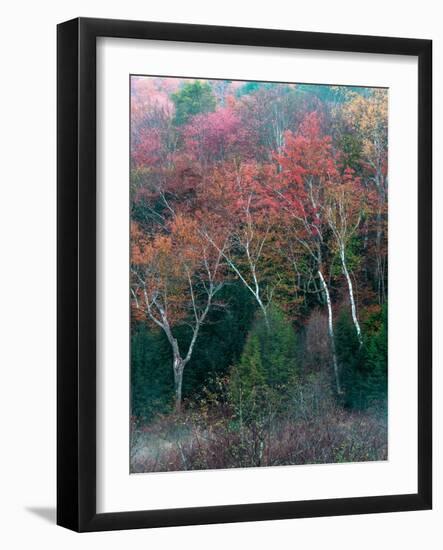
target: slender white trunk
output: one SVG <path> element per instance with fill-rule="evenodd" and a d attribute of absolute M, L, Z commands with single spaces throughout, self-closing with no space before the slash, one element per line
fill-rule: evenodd
<path fill-rule="evenodd" d="M 376 260 L 377 262 L 376 273 L 378 281 L 378 287 L 379 303 L 382 304 L 386 300 L 384 284 L 384 271 L 382 267 L 382 254 L 381 250 L 382 232 L 383 232 L 382 225 L 383 221 L 382 216 L 382 210 L 386 200 L 385 181 L 380 163 L 375 176 L 375 182 L 378 192 L 378 200 L 379 202 L 376 215 Z"/>
<path fill-rule="evenodd" d="M 145 279 L 133 269 L 132 273 L 137 277 L 145 303 L 145 312 L 147 316 L 152 322 L 163 330 L 172 348 L 175 397 L 175 409 L 178 414 L 181 410 L 183 374 L 186 365 L 190 361 L 199 332 L 201 326 L 205 321 L 210 309 L 214 296 L 222 287 L 222 283 L 215 283 L 214 279 L 219 267 L 224 252 L 220 249 L 219 256 L 212 271 L 210 268 L 206 256 L 204 258 L 204 265 L 207 271 L 209 283 L 207 281 L 205 288 L 207 295 L 206 302 L 202 310 L 197 306 L 193 285 L 192 276 L 186 265 L 185 268 L 189 285 L 190 299 L 194 316 L 194 322 L 192 326 L 192 337 L 185 357 L 181 354 L 177 339 L 174 337 L 170 323 L 167 314 L 167 304 L 163 303 L 159 297 L 159 292 L 154 291 L 149 295 Z M 137 308 L 140 307 L 137 297 L 137 293 L 131 288 Z"/>
<path fill-rule="evenodd" d="M 266 326 L 268 329 L 270 328 L 268 315 L 267 313 L 267 309 L 260 297 L 258 293 L 253 295 L 255 296 L 257 303 L 258 303 L 261 310 L 262 311 Z"/>
<path fill-rule="evenodd" d="M 381 212 L 381 207 L 379 206 L 377 210 L 376 223 L 377 224 L 376 231 L 376 257 L 377 265 L 376 270 L 378 289 L 379 301 L 380 305 L 384 300 L 384 287 L 383 274 L 381 266 L 381 244 L 382 230 L 381 223 L 382 225 Z"/>
<path fill-rule="evenodd" d="M 332 355 L 334 375 L 335 377 L 336 390 L 338 395 L 342 395 L 342 389 L 341 389 L 339 373 L 336 351 L 333 324 L 332 306 L 329 291 L 326 282 L 320 269 L 319 268 L 318 273 L 326 300 L 328 312 L 328 330 L 330 341 Z"/>
<path fill-rule="evenodd" d="M 345 257 L 345 252 L 344 245 L 340 243 L 340 256 L 342 265 L 342 269 L 344 274 L 347 281 L 350 302 L 351 306 L 351 310 L 352 318 L 355 328 L 359 342 L 360 346 L 363 344 L 362 334 L 357 315 L 355 302 L 352 281 L 349 272 L 347 268 Z"/>
<path fill-rule="evenodd" d="M 189 360 L 188 356 L 183 359 L 179 348 L 177 339 L 173 335 L 168 325 L 165 331 L 172 348 L 173 358 L 173 371 L 174 379 L 175 401 L 175 412 L 179 415 L 181 411 L 182 399 L 182 391 L 183 375 L 184 369 Z"/>
<path fill-rule="evenodd" d="M 183 370 L 184 372 L 185 363 L 180 356 L 174 353 L 173 362 L 174 381 L 175 391 L 175 412 L 180 414 L 181 410 L 182 396 Z"/>

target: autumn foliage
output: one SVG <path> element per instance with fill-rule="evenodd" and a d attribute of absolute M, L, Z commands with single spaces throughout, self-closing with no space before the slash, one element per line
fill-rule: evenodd
<path fill-rule="evenodd" d="M 246 435 L 258 446 L 253 460 L 261 462 L 274 443 L 266 440 L 276 425 L 284 438 L 294 427 L 287 411 L 295 406 L 294 388 L 301 392 L 313 375 L 321 378 L 337 418 L 348 408 L 364 410 L 386 400 L 386 352 L 381 334 L 386 334 L 387 282 L 387 193 L 388 179 L 387 90 L 376 89 L 140 77 L 131 77 L 131 302 L 133 339 L 139 347 L 145 335 L 156 334 L 163 368 L 160 377 L 164 376 L 163 404 L 157 412 L 133 402 L 134 418 L 170 412 L 167 395 L 174 395 L 175 415 L 189 414 L 213 380 L 220 380 L 209 401 L 210 414 L 232 419 L 222 429 L 236 430 L 235 440 L 239 446 Z M 138 346 L 133 359 L 133 385 L 149 379 L 149 365 L 143 363 Z M 241 457 L 249 453 L 239 447 Z M 282 381 L 271 385 L 269 379 Z M 138 387 L 134 395 L 143 395 Z"/>

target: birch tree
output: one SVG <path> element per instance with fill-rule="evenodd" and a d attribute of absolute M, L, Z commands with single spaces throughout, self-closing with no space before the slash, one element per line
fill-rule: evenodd
<path fill-rule="evenodd" d="M 301 124 L 297 133 L 287 132 L 285 136 L 285 144 L 282 154 L 277 156 L 277 160 L 282 169 L 278 176 L 277 184 L 272 186 L 271 192 L 277 199 L 286 214 L 289 238 L 296 241 L 304 250 L 310 260 L 311 271 L 314 278 L 318 279 L 320 288 L 328 314 L 328 329 L 336 391 L 342 393 L 339 369 L 335 347 L 335 341 L 332 302 L 326 272 L 325 254 L 328 248 L 325 240 L 326 222 L 323 209 L 326 188 L 336 170 L 333 158 L 330 137 L 321 135 L 319 114 L 314 112 L 307 115 Z"/>
<path fill-rule="evenodd" d="M 386 298 L 385 280 L 386 276 L 386 253 L 382 246 L 386 231 L 386 210 L 388 186 L 388 91 L 383 89 L 377 89 L 367 98 L 356 93 L 350 102 L 344 104 L 341 114 L 345 125 L 342 131 L 354 132 L 361 145 L 361 156 L 360 161 L 362 172 L 362 176 L 368 187 L 376 190 L 378 201 L 376 212 L 376 268 L 379 302 L 383 303 Z"/>
<path fill-rule="evenodd" d="M 358 231 L 363 217 L 365 206 L 365 191 L 360 184 L 360 178 L 355 178 L 351 170 L 346 170 L 342 177 L 342 181 L 338 181 L 327 187 L 324 208 L 325 218 L 333 236 L 331 247 L 336 249 L 347 285 L 352 319 L 360 346 L 364 343 L 358 316 L 354 286 L 348 264 L 347 251 L 351 241 Z"/>
<path fill-rule="evenodd" d="M 272 301 L 275 288 L 278 283 L 278 273 L 272 272 L 268 269 L 267 258 L 271 244 L 272 220 L 262 202 L 263 198 L 259 190 L 260 172 L 254 163 L 244 163 L 240 165 L 226 163 L 222 168 L 218 167 L 204 187 L 208 208 L 212 211 L 211 224 L 206 224 L 203 233 L 205 237 L 216 249 L 232 272 L 253 296 L 265 319 L 268 324 L 268 308 Z M 222 228 L 226 237 L 223 250 L 214 238 L 214 234 Z"/>
<path fill-rule="evenodd" d="M 186 366 L 191 359 L 197 339 L 212 307 L 216 306 L 215 297 L 223 285 L 221 274 L 224 248 L 222 243 L 216 249 L 200 237 L 196 222 L 177 214 L 169 226 L 169 234 L 146 235 L 135 223 L 132 227 L 131 236 L 132 251 L 131 280 L 132 305 L 138 318 L 144 320 L 163 331 L 171 347 L 175 390 L 175 411 L 180 414 L 182 401 L 183 374 Z M 186 325 L 190 331 L 190 339 L 187 345 L 181 348 L 173 329 L 179 325 Z"/>

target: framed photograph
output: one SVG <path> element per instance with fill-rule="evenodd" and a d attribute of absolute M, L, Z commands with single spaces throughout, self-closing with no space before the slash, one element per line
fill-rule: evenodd
<path fill-rule="evenodd" d="M 432 41 L 427 40 L 81 18 L 58 25 L 58 490 L 57 523 L 76 532 L 430 509 L 432 505 L 431 124 Z"/>

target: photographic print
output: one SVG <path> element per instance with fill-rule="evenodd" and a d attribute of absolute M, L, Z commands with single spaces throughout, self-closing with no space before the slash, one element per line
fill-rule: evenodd
<path fill-rule="evenodd" d="M 388 89 L 327 84 L 264 82 L 130 75 L 130 260 L 131 350 L 130 473 L 134 473 L 380 461 L 387 459 L 388 375 Z"/>

